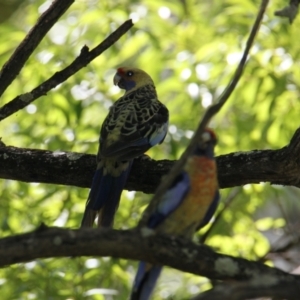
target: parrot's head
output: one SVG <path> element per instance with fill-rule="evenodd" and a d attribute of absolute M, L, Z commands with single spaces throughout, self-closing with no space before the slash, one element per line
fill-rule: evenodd
<path fill-rule="evenodd" d="M 114 84 L 121 88 L 126 90 L 126 92 L 132 91 L 138 89 L 138 88 L 146 85 L 150 85 L 154 86 L 153 80 L 151 78 L 147 73 L 140 69 L 127 67 L 122 67 L 117 69 L 117 72 L 113 78 Z"/>
<path fill-rule="evenodd" d="M 217 142 L 216 133 L 215 135 L 214 131 L 208 128 L 206 128 L 203 133 L 199 142 L 196 148 L 195 153 L 197 155 L 203 155 L 213 159 L 214 156 L 214 148 Z"/>

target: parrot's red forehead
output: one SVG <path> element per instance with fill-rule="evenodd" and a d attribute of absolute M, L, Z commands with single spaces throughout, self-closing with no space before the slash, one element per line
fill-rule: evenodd
<path fill-rule="evenodd" d="M 117 72 L 121 74 L 124 74 L 125 72 L 124 67 L 121 67 L 117 69 Z"/>
<path fill-rule="evenodd" d="M 207 129 L 206 127 L 205 132 L 208 132 L 213 140 L 216 140 L 217 138 L 215 133 L 212 129 L 208 128 Z"/>
<path fill-rule="evenodd" d="M 211 129 L 209 128 L 205 128 L 205 129 L 202 135 L 202 139 L 205 143 L 206 142 L 212 141 L 216 143 L 217 140 L 215 132 Z"/>

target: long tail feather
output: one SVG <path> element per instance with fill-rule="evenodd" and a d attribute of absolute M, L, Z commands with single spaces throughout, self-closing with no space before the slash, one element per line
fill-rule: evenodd
<path fill-rule="evenodd" d="M 162 266 L 159 266 L 151 265 L 145 262 L 140 262 L 139 265 L 137 273 L 135 279 L 133 288 L 132 293 L 130 297 L 130 300 L 148 300 L 150 297 L 154 289 L 155 285 L 162 270 Z"/>
<path fill-rule="evenodd" d="M 132 162 L 129 162 L 128 167 L 118 176 L 114 176 L 110 174 L 103 174 L 103 168 L 98 169 L 95 173 L 83 218 L 82 220 L 81 227 L 92 227 L 94 223 L 95 219 L 98 213 L 98 227 L 111 227 L 113 223 L 114 216 L 119 204 L 121 194 L 126 182 L 132 166 Z"/>
<path fill-rule="evenodd" d="M 107 198 L 101 211 L 101 214 L 99 214 L 98 221 L 98 227 L 111 227 L 113 224 L 114 216 L 117 209 L 119 205 L 121 194 L 126 182 L 130 172 L 132 164 L 132 162 L 130 162 L 128 167 L 126 170 L 121 173 L 119 177 L 111 177 L 110 188 Z"/>
<path fill-rule="evenodd" d="M 93 225 L 97 215 L 97 211 L 96 211 L 86 208 L 85 210 L 81 224 L 81 228 L 84 227 L 93 227 Z"/>

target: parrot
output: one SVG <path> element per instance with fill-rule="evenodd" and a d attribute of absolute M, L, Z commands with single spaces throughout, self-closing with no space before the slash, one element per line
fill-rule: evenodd
<path fill-rule="evenodd" d="M 113 79 L 114 84 L 125 91 L 124 95 L 115 102 L 110 109 L 108 114 L 103 123 L 100 131 L 99 146 L 97 157 L 97 168 L 95 172 L 83 217 L 80 227 L 92 227 L 98 215 L 97 227 L 112 227 L 115 213 L 119 205 L 121 194 L 131 169 L 134 158 L 142 155 L 149 149 L 154 146 L 163 142 L 168 131 L 169 113 L 167 107 L 159 101 L 154 83 L 151 77 L 144 71 L 138 68 L 126 67 L 119 67 Z"/>
<path fill-rule="evenodd" d="M 191 239 L 195 231 L 205 226 L 211 219 L 217 207 L 220 198 L 218 185 L 216 164 L 214 156 L 214 147 L 217 141 L 215 133 L 210 129 L 206 128 L 192 155 L 187 160 L 181 172 L 174 180 L 169 188 L 160 199 L 147 220 L 146 227 L 154 231 L 154 233 L 161 233 L 176 236 L 180 236 Z M 163 267 L 159 265 L 153 265 L 143 261 L 139 263 L 138 270 L 133 285 L 130 300 L 149 300 L 156 283 Z"/>

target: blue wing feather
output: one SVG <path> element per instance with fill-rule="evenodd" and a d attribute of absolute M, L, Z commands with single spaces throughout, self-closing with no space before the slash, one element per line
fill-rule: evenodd
<path fill-rule="evenodd" d="M 165 122 L 160 129 L 155 131 L 149 138 L 149 144 L 152 146 L 162 143 L 167 133 L 168 127 L 168 122 Z"/>
<path fill-rule="evenodd" d="M 181 204 L 190 189 L 190 181 L 189 176 L 187 172 L 184 171 L 174 180 L 173 184 L 165 194 L 159 203 L 156 211 L 150 216 L 148 224 L 149 228 L 154 228 L 158 226 L 165 219 Z"/>

